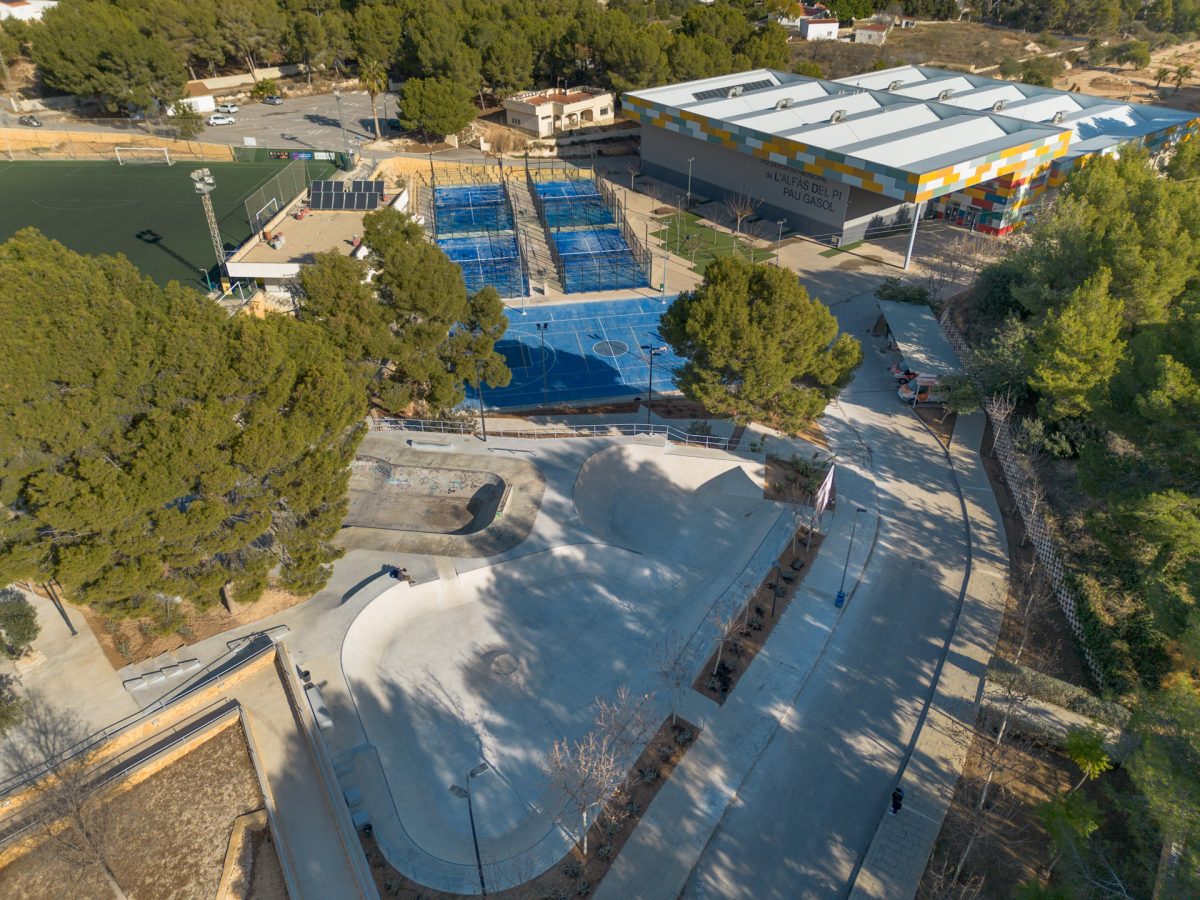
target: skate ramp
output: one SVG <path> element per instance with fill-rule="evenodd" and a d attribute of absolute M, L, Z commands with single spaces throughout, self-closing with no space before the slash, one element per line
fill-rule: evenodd
<path fill-rule="evenodd" d="M 656 446 L 626 444 L 607 448 L 590 457 L 581 468 L 574 490 L 575 507 L 584 525 L 601 541 L 667 562 L 705 565 L 716 555 L 742 544 L 752 522 L 777 516 L 779 508 L 762 498 L 766 466 L 754 459 L 713 451 L 699 453 Z"/>

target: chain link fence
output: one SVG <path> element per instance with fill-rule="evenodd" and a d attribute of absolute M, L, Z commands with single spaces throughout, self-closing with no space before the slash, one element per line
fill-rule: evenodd
<path fill-rule="evenodd" d="M 1031 460 L 1017 448 L 1009 422 L 999 419 L 989 409 L 986 414 L 993 430 L 993 453 L 1000 465 L 1005 482 L 1013 496 L 1027 540 L 1032 544 L 1037 561 L 1049 582 L 1057 602 L 1079 643 L 1092 676 L 1099 685 L 1106 685 L 1105 672 L 1092 648 L 1085 641 L 1085 631 L 1079 613 L 1079 607 L 1058 542 L 1042 510 L 1045 492 Z M 969 376 L 986 401 L 981 375 L 972 350 L 954 324 L 943 314 L 940 324 Z"/>

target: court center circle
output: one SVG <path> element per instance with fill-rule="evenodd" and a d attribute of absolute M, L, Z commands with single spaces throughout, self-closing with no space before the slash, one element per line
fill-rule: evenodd
<path fill-rule="evenodd" d="M 595 355 L 601 357 L 616 357 L 627 354 L 629 350 L 628 345 L 621 341 L 613 340 L 605 340 L 594 344 L 592 350 Z"/>

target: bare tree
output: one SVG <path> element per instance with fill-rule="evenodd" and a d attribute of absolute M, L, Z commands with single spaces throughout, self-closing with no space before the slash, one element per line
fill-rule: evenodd
<path fill-rule="evenodd" d="M 735 235 L 740 236 L 742 222 L 747 218 L 753 215 L 763 202 L 755 198 L 748 193 L 727 194 L 724 200 L 724 207 L 735 223 Z"/>
<path fill-rule="evenodd" d="M 543 762 L 542 767 L 552 790 L 560 795 L 564 801 L 564 808 L 560 813 L 559 824 L 569 831 L 573 828 L 575 821 L 582 821 L 582 837 L 575 842 L 586 858 L 589 832 L 593 810 L 602 806 L 611 799 L 618 800 L 625 783 L 626 768 L 620 765 L 618 749 L 610 736 L 593 729 L 581 741 L 571 742 L 565 739 L 556 741 Z M 569 809 L 572 814 L 570 826 L 563 822 L 561 816 Z"/>
<path fill-rule="evenodd" d="M 993 442 L 991 456 L 995 455 L 997 441 L 1002 428 L 1011 418 L 1016 408 L 1016 403 L 1010 392 L 1003 395 L 995 393 L 984 402 L 985 409 L 992 421 L 993 429 Z"/>
<path fill-rule="evenodd" d="M 35 775 L 37 795 L 33 808 L 36 823 L 63 857 L 78 868 L 99 872 L 117 900 L 127 899 L 108 860 L 129 848 L 115 847 L 106 794 L 106 772 L 87 765 L 86 754 L 72 754 L 88 736 L 85 724 L 72 713 L 52 706 L 39 697 L 31 696 L 25 706 L 25 719 L 19 730 L 10 736 L 6 748 L 10 768 L 16 771 L 28 771 Z"/>
<path fill-rule="evenodd" d="M 671 704 L 672 726 L 676 724 L 679 703 L 683 687 L 687 682 L 691 671 L 685 656 L 687 641 L 678 631 L 671 630 L 654 646 L 653 657 L 655 669 L 671 693 Z"/>
<path fill-rule="evenodd" d="M 717 653 L 712 673 L 716 675 L 722 659 L 724 647 L 734 632 L 739 615 L 739 609 L 726 609 L 715 607 L 708 614 L 708 621 L 717 629 Z"/>
<path fill-rule="evenodd" d="M 608 736 L 618 755 L 618 761 L 628 768 L 632 764 L 656 729 L 656 719 L 653 708 L 653 693 L 634 694 L 623 684 L 616 692 L 613 699 L 599 698 L 595 701 L 595 718 L 597 731 Z"/>
<path fill-rule="evenodd" d="M 641 158 L 636 156 L 629 159 L 624 167 L 630 178 L 630 190 L 634 189 L 634 182 L 636 178 L 640 173 L 641 167 Z"/>
<path fill-rule="evenodd" d="M 1004 245 L 987 236 L 971 232 L 963 232 L 956 235 L 938 255 L 936 261 L 926 264 L 927 272 L 926 284 L 931 297 L 938 297 L 946 290 L 955 286 L 965 289 L 973 282 L 983 267 L 998 260 L 1003 254 Z"/>

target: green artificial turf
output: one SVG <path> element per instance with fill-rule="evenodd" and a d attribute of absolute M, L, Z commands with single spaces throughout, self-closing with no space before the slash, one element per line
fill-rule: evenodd
<path fill-rule="evenodd" d="M 205 273 L 214 273 L 216 261 L 203 210 L 188 173 L 198 168 L 209 168 L 217 184 L 211 198 L 225 248 L 230 251 L 251 235 L 244 199 L 284 169 L 284 162 L 224 163 L 178 161 L 173 165 L 119 165 L 114 161 L 14 162 L 0 161 L 0 241 L 29 226 L 83 254 L 123 254 L 145 274 L 162 284 L 174 279 L 196 286 L 205 286 Z M 326 178 L 335 170 L 333 162 L 307 162 L 309 179 Z"/>
<path fill-rule="evenodd" d="M 773 258 L 774 251 L 755 247 L 731 234 L 714 230 L 701 224 L 698 216 L 690 213 L 680 213 L 660 219 L 664 227 L 653 234 L 668 247 L 670 252 L 689 261 L 695 271 L 702 272 L 709 262 L 719 257 L 737 256 L 742 259 L 760 262 Z"/>
<path fill-rule="evenodd" d="M 825 258 L 829 258 L 855 249 L 862 245 L 865 241 L 856 241 L 836 248 L 832 248 L 821 252 L 818 255 Z"/>

